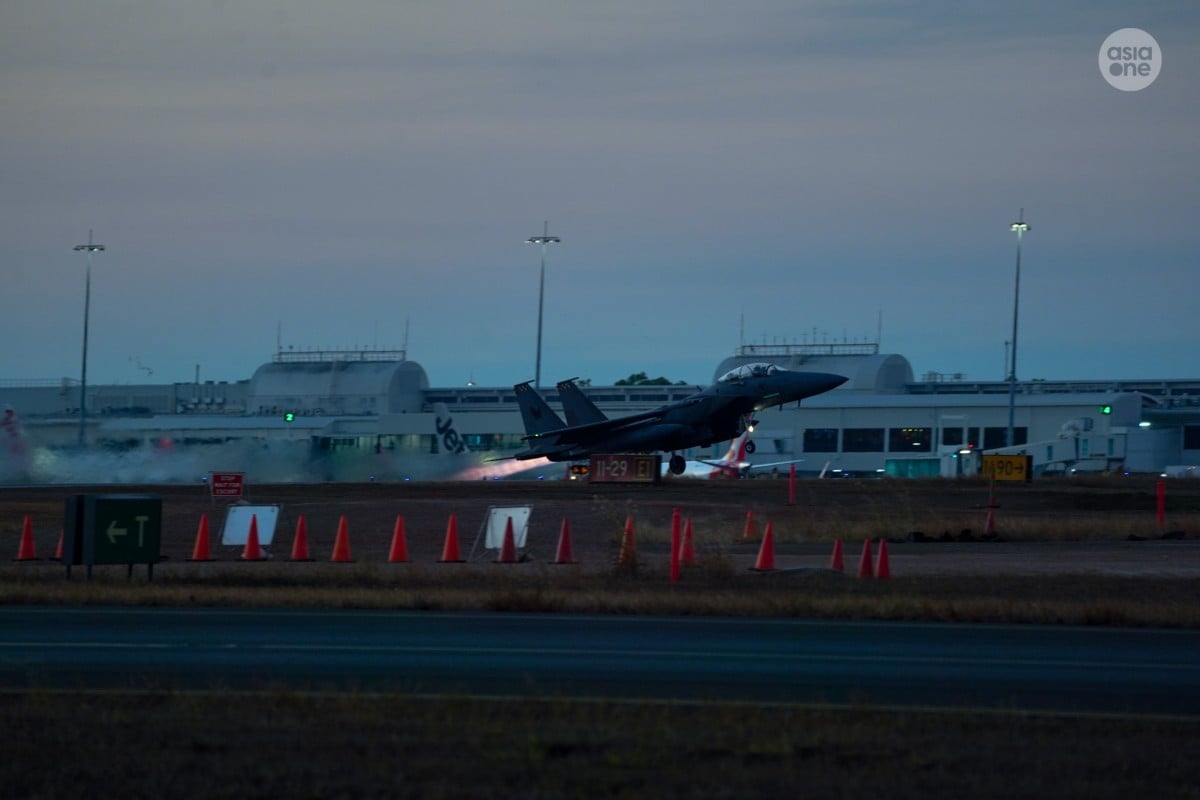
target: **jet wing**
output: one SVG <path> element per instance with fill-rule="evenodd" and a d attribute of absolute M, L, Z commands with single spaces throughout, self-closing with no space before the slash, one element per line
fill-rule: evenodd
<path fill-rule="evenodd" d="M 658 422 L 670 411 L 700 403 L 700 399 L 689 398 L 648 411 L 623 417 L 565 427 L 522 437 L 539 449 L 586 444 L 602 439 L 605 435 Z"/>
<path fill-rule="evenodd" d="M 592 441 L 606 433 L 655 422 L 662 418 L 664 410 L 658 409 L 615 419 L 611 419 L 561 428 L 543 433 L 528 435 L 521 438 L 539 444 L 574 444 Z"/>

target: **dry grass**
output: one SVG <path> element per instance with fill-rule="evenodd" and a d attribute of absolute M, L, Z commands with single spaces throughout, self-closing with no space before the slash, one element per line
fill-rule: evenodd
<path fill-rule="evenodd" d="M 957 536 L 965 530 L 978 537 L 985 532 L 986 509 L 966 511 L 946 511 L 930 510 L 898 516 L 883 511 L 835 510 L 822 513 L 800 510 L 777 511 L 770 517 L 777 542 L 803 542 L 862 541 L 866 539 L 902 540 L 915 533 L 935 538 L 944 535 Z M 1103 512 L 1099 513 L 1074 512 L 1070 515 L 1048 512 L 1007 513 L 998 509 L 995 520 L 996 532 L 1004 541 L 1025 542 L 1125 541 L 1132 535 L 1154 540 L 1163 535 L 1152 518 L 1142 513 Z M 1200 515 L 1176 515 L 1172 520 L 1172 529 L 1200 531 Z M 742 529 L 732 530 L 726 525 L 701 521 L 696 524 L 702 529 L 721 528 L 733 539 L 742 535 Z M 764 522 L 757 522 L 758 530 L 762 530 Z"/>
<path fill-rule="evenodd" d="M 1011 714 L 900 713 L 861 708 L 836 710 L 818 708 L 523 700 L 422 699 L 393 695 L 323 696 L 282 691 L 262 694 L 145 693 L 128 700 L 107 694 L 0 694 L 0 724 L 7 733 L 5 758 L 0 761 L 0 783 L 9 797 L 85 797 L 114 792 L 126 798 L 291 797 L 503 798 L 522 797 L 702 798 L 865 797 L 1075 798 L 1195 797 L 1200 781 L 1200 749 L 1197 723 L 1179 720 L 1090 718 Z"/>
<path fill-rule="evenodd" d="M 1152 578 L 1080 574 L 1037 576 L 996 575 L 896 577 L 888 581 L 863 581 L 821 569 L 755 575 L 734 569 L 728 557 L 708 554 L 673 586 L 661 566 L 638 563 L 637 568 L 591 572 L 572 566 L 531 564 L 513 566 L 475 565 L 431 567 L 364 562 L 353 564 L 224 564 L 159 566 L 153 582 L 146 582 L 144 572 L 130 582 L 121 567 L 96 570 L 93 581 L 65 581 L 60 566 L 0 565 L 0 604 L 25 604 L 207 606 L 250 606 L 424 610 L 477 610 L 633 614 L 731 615 L 822 618 L 1142 626 L 1200 628 L 1200 581 L 1186 578 Z"/>
<path fill-rule="evenodd" d="M 916 531 L 934 539 L 946 534 L 956 536 L 967 530 L 979 538 L 985 531 L 986 509 L 948 511 L 933 509 L 897 514 L 875 509 L 804 509 L 788 508 L 755 518 L 756 531 L 762 531 L 767 521 L 771 521 L 777 542 L 805 542 L 860 541 L 870 538 L 905 539 Z M 1162 533 L 1151 515 L 1130 512 L 1074 513 L 1068 514 L 1040 511 L 1007 512 L 1000 508 L 995 515 L 996 532 L 1002 540 L 1021 542 L 1054 541 L 1123 541 L 1133 536 L 1149 539 L 1161 538 Z M 692 521 L 697 534 L 716 540 L 736 541 L 743 536 L 744 521 L 732 526 L 727 520 L 700 516 Z M 1200 532 L 1200 513 L 1172 514 L 1170 528 L 1175 531 Z M 645 527 L 647 541 L 669 542 L 670 528 L 661 523 Z M 643 527 L 637 533 L 642 537 Z"/>

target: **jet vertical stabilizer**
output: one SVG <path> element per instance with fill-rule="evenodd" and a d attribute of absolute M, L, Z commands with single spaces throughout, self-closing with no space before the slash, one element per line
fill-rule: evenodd
<path fill-rule="evenodd" d="M 568 425 L 573 426 L 605 421 L 608 417 L 600 411 L 575 383 L 573 379 L 558 382 L 557 387 Z"/>
<path fill-rule="evenodd" d="M 531 386 L 529 382 L 514 385 L 517 403 L 520 409 L 525 430 L 528 435 L 542 434 L 565 428 L 566 424 L 561 419 L 546 402 L 544 398 Z"/>

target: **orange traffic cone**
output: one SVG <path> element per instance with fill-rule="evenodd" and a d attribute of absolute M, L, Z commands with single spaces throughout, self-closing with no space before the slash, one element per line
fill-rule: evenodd
<path fill-rule="evenodd" d="M 744 528 L 743 537 L 744 540 L 752 540 L 757 538 L 756 528 L 754 518 L 754 513 L 752 510 L 747 512 Z"/>
<path fill-rule="evenodd" d="M 307 532 L 306 519 L 302 513 L 298 517 L 290 557 L 290 561 L 312 561 L 307 536 Z"/>
<path fill-rule="evenodd" d="M 195 561 L 205 561 L 212 560 L 210 546 L 209 526 L 207 514 L 202 514 L 198 524 L 197 532 L 193 550 L 190 560 Z"/>
<path fill-rule="evenodd" d="M 681 564 L 685 566 L 694 566 L 696 562 L 696 558 L 694 546 L 693 530 L 691 518 L 686 518 L 684 526 L 683 539 L 681 547 Z"/>
<path fill-rule="evenodd" d="M 628 516 L 625 525 L 620 549 L 617 562 L 618 567 L 630 567 L 635 566 L 637 557 L 634 527 L 632 516 Z"/>
<path fill-rule="evenodd" d="M 873 577 L 872 560 L 872 550 L 870 538 L 864 542 L 864 545 L 858 568 L 857 577 L 859 578 L 868 579 Z"/>
<path fill-rule="evenodd" d="M 559 540 L 557 546 L 555 559 L 553 563 L 558 564 L 569 564 L 578 563 L 573 560 L 570 532 L 570 526 L 568 518 L 564 517 L 561 527 Z"/>
<path fill-rule="evenodd" d="M 242 560 L 263 560 L 265 557 L 260 545 L 257 527 L 256 515 L 252 515 L 250 523 L 249 531 L 242 555 Z"/>
<path fill-rule="evenodd" d="M 396 519 L 390 548 L 388 558 L 388 563 L 399 563 L 408 561 L 408 554 L 404 522 L 402 515 L 398 515 Z"/>
<path fill-rule="evenodd" d="M 63 553 L 65 533 L 60 530 L 60 537 L 59 537 L 54 556 L 55 560 L 61 561 L 63 557 Z"/>
<path fill-rule="evenodd" d="M 774 571 L 774 560 L 773 523 L 768 520 L 765 529 L 757 559 L 753 571 Z"/>
<path fill-rule="evenodd" d="M 517 558 L 512 518 L 508 517 L 506 523 L 502 544 L 497 561 L 499 563 L 516 563 Z"/>
<path fill-rule="evenodd" d="M 452 513 L 449 518 L 447 528 L 442 556 L 439 561 L 442 563 L 461 563 L 463 560 L 460 555 L 456 516 Z"/>
<path fill-rule="evenodd" d="M 844 570 L 843 547 L 841 539 L 835 539 L 830 564 L 830 569 L 836 571 L 840 572 Z"/>
<path fill-rule="evenodd" d="M 890 577 L 890 568 L 887 550 L 887 539 L 881 539 L 878 552 L 878 555 L 875 567 L 875 577 L 878 579 L 886 579 Z"/>
<path fill-rule="evenodd" d="M 30 515 L 25 515 L 23 522 L 22 532 L 19 544 L 18 552 L 15 561 L 23 561 L 38 560 L 35 547 L 32 531 L 32 523 Z"/>
<path fill-rule="evenodd" d="M 331 562 L 351 562 L 350 548 L 348 534 L 348 524 L 345 515 L 340 516 L 334 545 L 331 557 Z"/>

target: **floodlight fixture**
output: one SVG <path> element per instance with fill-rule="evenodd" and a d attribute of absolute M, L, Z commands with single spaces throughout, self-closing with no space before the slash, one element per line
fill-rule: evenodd
<path fill-rule="evenodd" d="M 1021 245 L 1023 234 L 1029 230 L 1030 226 L 1023 221 L 1023 207 L 1020 211 L 1018 221 L 1011 224 L 1010 230 L 1017 234 L 1016 264 L 1012 332 L 1012 344 L 1009 362 L 1009 398 L 1008 421 L 1006 436 L 1006 446 L 1011 447 L 1015 444 L 1014 433 L 1016 377 L 1019 295 L 1021 262 Z"/>
<path fill-rule="evenodd" d="M 86 252 L 85 300 L 83 324 L 83 335 L 82 358 L 79 401 L 79 410 L 80 420 L 78 438 L 79 447 L 86 445 L 86 427 L 87 405 L 86 397 L 87 381 L 88 338 L 90 303 L 90 279 L 92 254 L 105 251 L 105 245 L 93 242 L 93 231 L 89 228 L 89 238 L 86 244 L 77 245 L 73 248 L 75 252 Z"/>
<path fill-rule="evenodd" d="M 547 248 L 549 244 L 560 243 L 562 239 L 548 234 L 548 219 L 544 224 L 544 233 L 540 236 L 531 236 L 524 242 L 528 244 L 536 244 L 541 246 L 541 262 L 539 284 L 537 333 L 534 386 L 540 389 L 540 378 L 543 320 L 545 268 Z"/>

